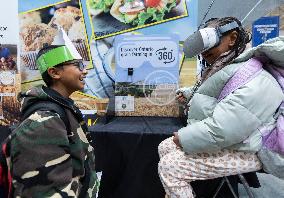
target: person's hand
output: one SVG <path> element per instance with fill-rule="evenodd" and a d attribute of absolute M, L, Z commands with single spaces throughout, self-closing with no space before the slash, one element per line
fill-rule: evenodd
<path fill-rule="evenodd" d="M 178 132 L 174 132 L 173 142 L 175 143 L 178 148 L 182 148 L 179 140 Z"/>
<path fill-rule="evenodd" d="M 179 103 L 184 104 L 188 103 L 187 102 L 187 99 L 186 98 L 183 94 L 182 92 L 178 92 L 176 95 L 176 99 Z"/>

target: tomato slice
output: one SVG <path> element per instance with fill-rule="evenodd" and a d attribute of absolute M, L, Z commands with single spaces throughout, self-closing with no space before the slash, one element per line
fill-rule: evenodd
<path fill-rule="evenodd" d="M 161 0 L 145 0 L 145 6 L 148 7 L 157 7 L 159 4 Z"/>

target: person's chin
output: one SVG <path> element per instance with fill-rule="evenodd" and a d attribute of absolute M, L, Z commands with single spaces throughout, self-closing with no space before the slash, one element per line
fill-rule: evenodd
<path fill-rule="evenodd" d="M 75 87 L 74 86 L 73 92 L 80 91 L 81 91 L 85 88 L 83 87 L 85 86 L 79 85 Z"/>
<path fill-rule="evenodd" d="M 80 90 L 80 91 L 84 89 L 85 83 L 84 81 L 80 81 L 80 85 L 78 86 Z"/>
<path fill-rule="evenodd" d="M 84 84 L 80 86 L 78 91 L 83 91 L 84 89 Z"/>
<path fill-rule="evenodd" d="M 81 91 L 85 88 L 82 88 L 82 86 L 79 87 L 75 90 L 77 91 Z"/>

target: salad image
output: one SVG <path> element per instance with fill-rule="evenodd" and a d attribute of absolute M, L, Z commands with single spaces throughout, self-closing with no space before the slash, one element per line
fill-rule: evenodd
<path fill-rule="evenodd" d="M 113 5 L 114 1 L 115 0 L 87 0 L 87 2 L 89 6 L 90 10 L 89 10 L 91 15 L 96 16 L 104 12 L 105 13 L 109 12 L 112 5 Z"/>
<path fill-rule="evenodd" d="M 117 34 L 122 31 L 126 32 L 125 30 L 133 31 L 134 30 L 142 27 L 145 25 L 150 26 L 153 22 L 153 24 L 161 23 L 166 20 L 171 20 L 187 16 L 185 1 L 177 0 L 86 0 L 89 13 L 91 16 L 91 23 L 93 28 L 95 39 L 103 37 L 103 39 L 107 35 L 112 35 Z"/>
<path fill-rule="evenodd" d="M 129 24 L 136 26 L 140 26 L 145 24 L 147 22 L 155 22 L 164 20 L 165 14 L 170 12 L 172 8 L 176 7 L 179 2 L 175 0 L 120 0 L 115 0 L 115 1 L 112 7 L 111 6 L 110 14 L 118 20 L 124 23 Z"/>

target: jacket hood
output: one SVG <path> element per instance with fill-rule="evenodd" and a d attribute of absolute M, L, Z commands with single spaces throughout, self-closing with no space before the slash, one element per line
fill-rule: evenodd
<path fill-rule="evenodd" d="M 37 102 L 40 101 L 52 101 L 61 105 L 62 105 L 67 108 L 74 110 L 74 108 L 71 108 L 75 105 L 74 104 L 73 100 L 66 98 L 65 98 L 59 94 L 59 93 L 54 90 L 49 88 L 42 85 L 41 85 L 34 87 L 27 91 L 19 94 L 19 99 L 21 102 L 21 111 L 22 113 L 32 105 Z"/>
<path fill-rule="evenodd" d="M 260 58 L 261 61 L 267 62 L 267 61 L 271 62 L 276 66 L 284 68 L 284 55 L 283 57 L 284 51 L 284 36 L 280 36 L 269 40 L 256 47 L 250 49 L 246 51 L 239 56 L 233 61 L 237 63 L 239 62 L 243 62 L 248 60 L 253 57 Z"/>
<path fill-rule="evenodd" d="M 48 96 L 47 95 L 43 90 L 42 87 L 44 86 L 38 86 L 34 87 L 25 92 L 21 92 L 19 95 L 19 99 L 22 105 L 21 106 L 21 112 L 25 111 L 25 109 L 26 109 L 35 103 L 40 100 L 48 100 Z"/>

